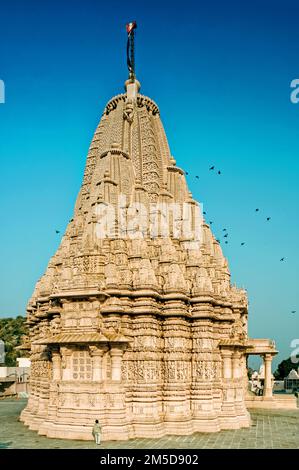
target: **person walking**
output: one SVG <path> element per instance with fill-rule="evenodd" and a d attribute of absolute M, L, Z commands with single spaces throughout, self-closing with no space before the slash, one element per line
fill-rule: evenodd
<path fill-rule="evenodd" d="M 92 430 L 92 434 L 94 438 L 97 445 L 100 445 L 101 441 L 101 425 L 98 420 L 99 419 L 96 419 Z"/>

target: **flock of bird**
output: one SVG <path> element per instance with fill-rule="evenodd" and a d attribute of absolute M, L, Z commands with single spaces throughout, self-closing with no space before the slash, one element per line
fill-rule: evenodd
<path fill-rule="evenodd" d="M 209 171 L 215 171 L 218 175 L 222 175 L 221 170 L 216 168 L 215 165 L 213 165 L 209 167 Z M 227 239 L 229 234 L 228 233 L 226 228 L 223 228 L 222 231 L 226 234 L 222 237 L 226 239 L 223 243 L 228 244 L 228 240 Z M 266 220 L 268 223 L 271 219 L 271 217 L 267 215 Z M 242 241 L 239 245 L 244 246 L 246 242 Z M 259 207 L 258 209 L 257 207 L 255 210 L 256 213 L 260 211 Z M 280 261 L 284 261 L 286 257 L 282 257 L 280 260 Z M 195 175 L 195 179 L 199 179 L 199 175 Z M 209 221 L 209 225 L 213 225 L 213 221 Z M 203 211 L 203 215 L 206 216 L 207 214 L 207 212 Z M 186 170 L 185 174 L 188 175 L 190 174 Z M 217 242 L 221 243 L 220 239 L 217 239 Z"/>
<path fill-rule="evenodd" d="M 212 165 L 209 167 L 209 171 L 213 171 L 214 172 L 218 175 L 222 174 L 221 170 L 215 167 L 215 165 Z M 223 238 L 225 239 L 223 243 L 228 244 L 228 240 L 229 234 L 226 228 L 221 229 L 224 233 Z M 280 262 L 283 262 L 287 259 L 284 256 L 280 258 Z M 271 219 L 270 215 L 266 217 L 266 222 L 269 222 Z M 239 246 L 244 246 L 246 242 L 242 241 Z M 255 211 L 256 213 L 260 212 L 260 208 L 256 208 Z M 55 229 L 56 234 L 60 234 L 60 230 Z M 296 313 L 296 309 L 291 311 L 292 314 Z M 189 176 L 189 172 L 185 171 L 185 175 Z M 206 216 L 207 214 L 204 210 L 202 215 Z M 209 225 L 213 225 L 213 221 L 209 221 Z M 217 242 L 221 244 L 221 241 L 218 237 Z M 200 176 L 196 175 L 195 176 L 195 177 L 198 181 L 199 177 Z"/>
<path fill-rule="evenodd" d="M 222 228 L 222 232 L 224 232 L 223 239 L 225 239 L 224 242 L 226 244 L 230 243 L 228 241 L 229 234 L 226 228 Z M 208 170 L 214 172 L 218 175 L 222 174 L 221 170 L 215 167 L 215 165 L 211 165 Z M 270 222 L 271 220 L 271 216 L 267 216 L 265 220 L 267 221 L 265 222 Z M 280 258 L 280 262 L 282 262 L 286 261 L 286 257 L 284 256 Z M 255 208 L 255 213 L 256 213 L 260 212 L 260 208 Z M 245 245 L 245 241 L 240 242 L 240 246 L 244 246 Z M 206 216 L 207 214 L 204 210 L 202 215 Z M 209 225 L 213 225 L 213 221 L 209 221 Z M 291 313 L 294 314 L 296 313 L 296 310 L 292 310 Z M 221 244 L 221 241 L 218 237 L 217 242 Z M 199 177 L 200 176 L 196 175 L 195 176 L 195 177 L 198 181 Z M 189 171 L 184 173 L 188 176 L 189 175 Z"/>

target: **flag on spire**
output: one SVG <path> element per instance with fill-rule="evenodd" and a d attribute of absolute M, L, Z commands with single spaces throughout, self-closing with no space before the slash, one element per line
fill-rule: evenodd
<path fill-rule="evenodd" d="M 132 21 L 134 22 L 131 22 L 127 24 L 126 25 L 126 30 L 129 36 L 133 30 L 137 28 L 137 24 L 136 21 Z"/>

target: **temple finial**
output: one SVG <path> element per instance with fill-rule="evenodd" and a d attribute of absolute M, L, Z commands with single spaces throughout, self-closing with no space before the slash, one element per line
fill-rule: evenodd
<path fill-rule="evenodd" d="M 134 39 L 134 32 L 137 27 L 137 25 L 136 21 L 134 21 L 127 24 L 126 25 L 126 30 L 128 35 L 127 46 L 127 63 L 129 74 L 129 80 L 134 83 L 135 77 L 135 60 Z"/>
<path fill-rule="evenodd" d="M 127 48 L 127 64 L 129 73 L 129 77 L 125 84 L 125 91 L 126 89 L 128 99 L 136 100 L 140 87 L 140 82 L 136 79 L 135 70 L 135 61 L 134 38 L 134 32 L 137 27 L 136 21 L 126 24 L 126 30 L 128 35 Z"/>

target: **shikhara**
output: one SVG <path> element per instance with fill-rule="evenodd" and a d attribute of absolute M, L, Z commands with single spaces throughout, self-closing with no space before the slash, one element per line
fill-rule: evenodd
<path fill-rule="evenodd" d="M 136 437 L 159 437 L 169 434 L 187 435 L 196 432 L 213 432 L 250 426 L 251 420 L 246 404 L 247 390 L 246 359 L 251 354 L 262 355 L 265 365 L 264 401 L 272 401 L 271 360 L 276 353 L 275 344 L 267 339 L 252 339 L 248 337 L 248 303 L 246 291 L 231 284 L 229 268 L 221 248 L 204 219 L 200 220 L 201 240 L 195 247 L 190 233 L 174 234 L 173 221 L 169 216 L 169 235 L 153 237 L 149 231 L 136 239 L 119 233 L 120 220 L 114 217 L 112 230 L 107 236 L 98 237 L 95 228 L 97 223 L 96 210 L 98 206 L 117 207 L 120 195 L 126 195 L 126 204 L 137 203 L 148 209 L 152 204 L 187 204 L 191 208 L 187 219 L 193 229 L 196 224 L 196 203 L 188 187 L 184 171 L 178 167 L 170 151 L 157 104 L 150 98 L 140 94 L 140 84 L 130 68 L 124 93 L 113 97 L 106 106 L 90 146 L 82 185 L 76 203 L 73 217 L 69 223 L 57 251 L 50 261 L 45 273 L 38 282 L 28 305 L 28 318 L 32 365 L 30 398 L 20 418 L 31 428 L 46 436 L 74 439 L 92 439 L 91 428 L 96 417 L 102 423 L 102 440 L 124 440 Z M 184 110 L 178 109 L 188 120 L 188 107 L 193 105 L 191 97 Z"/>

